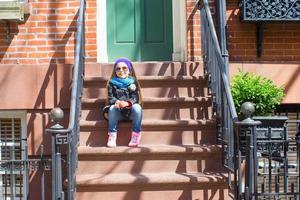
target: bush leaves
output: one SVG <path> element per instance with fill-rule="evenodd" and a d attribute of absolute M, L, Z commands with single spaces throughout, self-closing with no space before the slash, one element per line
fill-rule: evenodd
<path fill-rule="evenodd" d="M 241 72 L 241 70 L 238 74 L 233 77 L 232 81 L 231 90 L 235 106 L 238 112 L 241 108 L 241 104 L 247 101 L 251 102 L 255 104 L 255 111 L 254 115 L 264 115 L 268 114 L 273 113 L 277 105 L 279 105 L 282 100 L 284 96 L 284 87 L 279 87 L 274 84 L 272 80 L 262 77 L 262 76 L 247 72 Z"/>

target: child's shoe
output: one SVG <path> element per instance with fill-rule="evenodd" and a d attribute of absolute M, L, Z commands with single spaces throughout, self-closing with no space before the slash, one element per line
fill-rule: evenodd
<path fill-rule="evenodd" d="M 116 147 L 117 132 L 109 132 L 108 135 L 108 139 L 107 146 L 110 147 Z"/>
<path fill-rule="evenodd" d="M 136 132 L 132 132 L 131 139 L 128 145 L 130 147 L 137 147 L 139 144 L 141 137 L 141 133 Z"/>

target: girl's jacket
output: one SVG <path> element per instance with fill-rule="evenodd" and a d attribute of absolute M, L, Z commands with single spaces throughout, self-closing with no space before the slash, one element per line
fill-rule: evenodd
<path fill-rule="evenodd" d="M 116 100 L 120 100 L 129 102 L 132 105 L 139 102 L 139 97 L 137 88 L 135 91 L 131 91 L 127 88 L 119 88 L 115 85 L 113 83 L 109 82 L 108 87 L 108 104 L 110 105 L 114 105 L 116 101 Z M 130 114 L 130 109 L 127 108 L 123 108 L 122 107 L 121 112 L 123 116 L 128 118 Z"/>

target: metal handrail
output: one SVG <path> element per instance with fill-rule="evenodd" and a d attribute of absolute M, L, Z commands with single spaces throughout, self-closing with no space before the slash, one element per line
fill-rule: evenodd
<path fill-rule="evenodd" d="M 222 54 L 221 51 L 213 21 L 212 15 L 210 11 L 209 5 L 207 0 L 200 0 L 198 3 L 201 14 L 201 40 L 203 56 L 205 74 L 208 78 L 209 82 L 209 88 L 211 93 L 213 97 L 213 106 L 214 112 L 216 116 L 218 129 L 218 138 L 222 146 L 224 152 L 223 157 L 224 166 L 234 173 L 234 128 L 234 124 L 238 119 L 237 113 L 233 101 L 230 88 L 230 84 L 227 72 L 228 70 L 228 63 L 227 59 L 224 59 L 227 55 Z M 221 41 L 226 44 L 226 39 L 224 36 Z"/>
<path fill-rule="evenodd" d="M 72 81 L 71 101 L 70 106 L 69 121 L 68 128 L 64 129 L 58 123 L 45 131 L 52 134 L 53 138 L 52 155 L 52 165 L 55 169 L 52 169 L 52 175 L 54 174 L 58 177 L 52 177 L 52 193 L 52 199 L 64 199 L 64 195 L 62 189 L 62 185 L 61 172 L 62 174 L 61 157 L 60 152 L 57 152 L 58 146 L 62 144 L 68 144 L 68 161 L 67 165 L 68 169 L 68 187 L 67 196 L 68 200 L 74 200 L 76 191 L 76 179 L 75 174 L 77 166 L 78 158 L 77 149 L 79 142 L 79 132 L 80 134 L 79 124 L 81 109 L 81 99 L 83 84 L 84 69 L 85 43 L 85 16 L 86 0 L 80 0 L 80 5 L 78 13 L 77 24 L 76 42 L 75 51 Z M 60 172 L 53 172 L 57 169 Z"/>
<path fill-rule="evenodd" d="M 213 21 L 212 15 L 210 11 L 209 5 L 207 0 L 202 0 L 203 4 L 202 3 L 203 6 L 201 10 L 203 11 L 204 15 L 201 15 L 201 19 L 205 18 L 207 19 L 206 21 L 209 28 L 209 33 L 211 36 L 213 44 L 212 44 L 215 51 L 219 69 L 221 74 L 222 81 L 224 85 L 225 93 L 226 97 L 228 100 L 228 104 L 231 116 L 236 121 L 238 117 L 237 116 L 236 108 L 235 108 L 232 97 L 230 87 L 230 83 L 227 75 L 225 69 L 228 68 L 228 63 L 223 62 L 223 56 L 221 53 L 220 47 L 217 36 Z M 206 23 L 204 22 L 202 21 L 202 23 Z"/>

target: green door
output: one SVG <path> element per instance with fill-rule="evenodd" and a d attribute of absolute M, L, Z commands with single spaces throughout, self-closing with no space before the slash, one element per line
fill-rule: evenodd
<path fill-rule="evenodd" d="M 173 43 L 172 32 L 172 0 L 107 0 L 107 49 L 109 62 L 121 57 L 126 57 L 134 61 L 165 61 L 172 60 Z"/>

